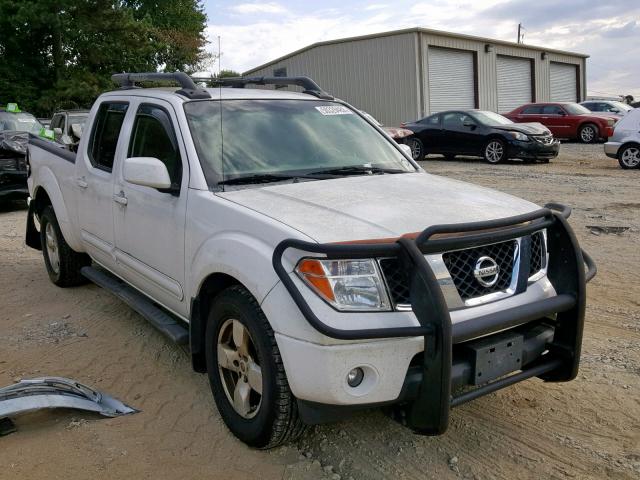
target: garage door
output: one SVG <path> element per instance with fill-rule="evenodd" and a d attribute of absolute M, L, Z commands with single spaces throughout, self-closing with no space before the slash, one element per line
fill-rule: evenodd
<path fill-rule="evenodd" d="M 553 62 L 550 63 L 551 102 L 574 102 L 578 101 L 577 79 L 577 66 L 575 65 Z"/>
<path fill-rule="evenodd" d="M 456 109 L 470 109 L 475 108 L 474 59 L 473 53 L 448 49 L 428 47 L 428 67 L 430 112 L 433 113 L 445 110 Z"/>
<path fill-rule="evenodd" d="M 497 79 L 498 101 L 498 113 L 507 113 L 519 106 L 533 101 L 532 90 L 532 80 L 531 63 L 530 59 L 497 55 Z"/>

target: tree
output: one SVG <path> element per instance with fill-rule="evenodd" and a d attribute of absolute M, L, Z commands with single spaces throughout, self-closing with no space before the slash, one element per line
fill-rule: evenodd
<path fill-rule="evenodd" d="M 88 107 L 101 92 L 113 87 L 110 77 L 113 73 L 125 71 L 154 71 L 161 69 L 168 71 L 197 69 L 206 56 L 204 51 L 206 18 L 200 0 L 0 0 L 0 56 L 0 104 L 12 101 L 39 115 L 50 114 L 62 105 L 71 104 Z"/>

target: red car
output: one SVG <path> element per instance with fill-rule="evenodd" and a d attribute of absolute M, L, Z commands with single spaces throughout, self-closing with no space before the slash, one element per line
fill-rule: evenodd
<path fill-rule="evenodd" d="M 531 103 L 519 107 L 504 116 L 515 122 L 520 123 L 538 122 L 544 125 L 558 138 L 577 139 L 584 143 L 591 143 L 601 138 L 606 139 L 613 135 L 615 119 L 602 115 L 595 114 L 577 103 Z"/>

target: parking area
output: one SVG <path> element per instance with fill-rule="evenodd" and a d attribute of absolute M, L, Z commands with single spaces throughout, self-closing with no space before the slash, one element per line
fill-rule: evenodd
<path fill-rule="evenodd" d="M 0 478 L 60 478 L 75 470 L 93 478 L 169 478 L 173 477 L 331 479 L 520 478 L 591 478 L 636 479 L 640 472 L 640 170 L 622 171 L 617 161 L 604 156 L 602 146 L 565 143 L 558 158 L 547 164 L 509 163 L 491 166 L 478 159 L 444 160 L 434 156 L 421 163 L 427 171 L 507 192 L 540 204 L 555 201 L 574 207 L 571 223 L 581 243 L 597 262 L 600 274 L 588 286 L 588 307 L 580 373 L 573 383 L 547 385 L 534 379 L 459 407 L 452 412 L 450 429 L 445 436 L 433 438 L 416 436 L 378 411 L 363 413 L 338 424 L 315 427 L 295 445 L 264 452 L 249 449 L 226 430 L 212 400 L 206 377 L 192 372 L 187 354 L 166 340 L 135 313 L 109 293 L 92 285 L 62 290 L 49 283 L 40 254 L 24 246 L 26 210 L 18 204 L 0 209 L 0 277 L 3 290 L 0 302 L 0 386 L 21 378 L 46 375 L 71 377 L 105 391 L 142 410 L 136 415 L 107 420 L 71 412 L 44 413 L 17 418 L 19 433 L 0 439 Z"/>

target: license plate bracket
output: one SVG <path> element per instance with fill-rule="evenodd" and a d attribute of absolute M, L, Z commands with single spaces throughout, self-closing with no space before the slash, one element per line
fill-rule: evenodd
<path fill-rule="evenodd" d="M 473 384 L 476 385 L 482 384 L 522 368 L 523 345 L 523 335 L 511 333 L 507 332 L 478 340 L 467 345 L 467 350 L 470 354 L 473 366 Z"/>

